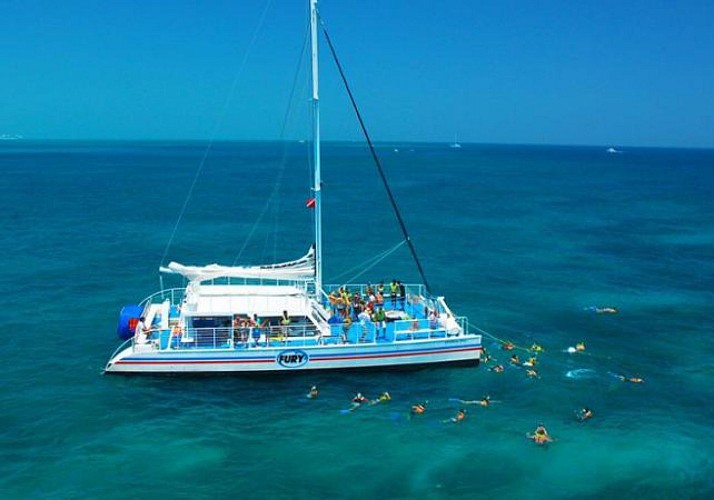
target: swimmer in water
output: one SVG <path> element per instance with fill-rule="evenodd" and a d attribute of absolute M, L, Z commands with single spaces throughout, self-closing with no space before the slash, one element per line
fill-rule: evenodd
<path fill-rule="evenodd" d="M 489 371 L 494 371 L 492 372 L 500 373 L 504 371 L 504 366 L 499 364 L 489 368 Z"/>
<path fill-rule="evenodd" d="M 310 390 L 307 396 L 308 398 L 312 399 L 316 399 L 318 396 L 319 392 L 317 386 L 313 385 Z"/>
<path fill-rule="evenodd" d="M 532 378 L 538 378 L 538 372 L 534 369 L 530 368 L 532 369 L 528 369 L 526 373 L 527 377 Z"/>
<path fill-rule="evenodd" d="M 532 357 L 522 364 L 522 366 L 527 367 L 533 367 L 535 366 L 537 362 L 537 358 L 536 357 Z"/>
<path fill-rule="evenodd" d="M 392 400 L 391 399 L 391 397 L 389 393 L 385 391 L 385 392 L 381 393 L 376 399 L 369 401 L 369 404 L 372 405 L 378 404 Z"/>
<path fill-rule="evenodd" d="M 466 417 L 466 410 L 464 409 L 460 409 L 455 416 L 443 421 L 443 423 L 454 423 L 454 424 L 462 422 Z"/>
<path fill-rule="evenodd" d="M 544 351 L 544 348 L 538 344 L 534 342 L 530 348 L 530 349 L 532 352 L 539 353 Z"/>
<path fill-rule="evenodd" d="M 479 405 L 484 407 L 488 407 L 491 403 L 490 396 L 486 395 L 479 400 L 457 400 L 460 404 L 469 405 Z"/>
<path fill-rule="evenodd" d="M 573 353 L 584 352 L 585 350 L 585 343 L 583 342 L 578 342 L 575 347 L 571 346 L 567 348 L 567 352 L 569 353 Z"/>
<path fill-rule="evenodd" d="M 637 377 L 627 377 L 623 375 L 619 375 L 618 378 L 623 381 L 634 383 L 643 383 L 644 379 Z"/>
<path fill-rule="evenodd" d="M 596 308 L 595 311 L 598 314 L 615 314 L 619 311 L 616 308 L 612 307 L 606 307 L 602 308 Z"/>
<path fill-rule="evenodd" d="M 527 438 L 532 439 L 536 444 L 543 445 L 553 441 L 543 424 L 539 424 L 533 434 L 526 434 Z"/>
<path fill-rule="evenodd" d="M 613 307 L 603 307 L 591 306 L 584 309 L 595 312 L 597 314 L 615 314 L 619 311 L 615 308 Z"/>
<path fill-rule="evenodd" d="M 519 365 L 520 364 L 520 360 L 518 356 L 518 355 L 515 354 L 511 357 L 510 362 L 515 365 Z"/>
<path fill-rule="evenodd" d="M 589 408 L 585 407 L 581 409 L 581 410 L 577 412 L 576 417 L 578 420 L 582 422 L 589 419 L 593 417 L 593 413 L 592 412 Z"/>
<path fill-rule="evenodd" d="M 358 394 L 352 399 L 352 404 L 350 408 L 349 407 L 349 411 L 353 411 L 360 407 L 360 406 L 365 403 L 369 400 L 360 393 L 356 393 Z"/>
<path fill-rule="evenodd" d="M 503 343 L 502 349 L 505 350 L 509 351 L 514 349 L 515 347 L 515 346 L 512 342 L 508 341 L 507 341 Z"/>
<path fill-rule="evenodd" d="M 412 406 L 410 414 L 410 416 L 415 415 L 421 415 L 425 413 L 428 402 L 428 401 L 423 402 L 425 403 L 418 403 Z"/>

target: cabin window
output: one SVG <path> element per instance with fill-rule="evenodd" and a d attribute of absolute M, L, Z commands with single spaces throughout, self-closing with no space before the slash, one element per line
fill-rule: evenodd
<path fill-rule="evenodd" d="M 230 328 L 232 325 L 232 318 L 229 316 L 194 316 L 190 318 L 190 327 L 195 328 Z"/>

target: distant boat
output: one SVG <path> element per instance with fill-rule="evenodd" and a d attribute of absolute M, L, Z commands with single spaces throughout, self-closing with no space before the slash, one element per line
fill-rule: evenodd
<path fill-rule="evenodd" d="M 455 134 L 454 142 L 451 145 L 450 143 L 450 148 L 457 149 L 462 147 L 460 143 L 458 141 L 457 134 Z"/>
<path fill-rule="evenodd" d="M 612 147 L 610 147 L 606 149 L 606 152 L 610 154 L 619 154 L 623 152 L 620 150 L 618 150 Z"/>

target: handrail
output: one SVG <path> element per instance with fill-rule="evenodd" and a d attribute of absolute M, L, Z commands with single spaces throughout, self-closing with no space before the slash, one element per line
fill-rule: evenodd
<path fill-rule="evenodd" d="M 156 338 L 150 336 L 147 340 L 147 344 L 158 345 L 160 350 L 179 350 L 197 348 L 232 349 L 237 343 L 247 347 L 251 344 L 275 341 L 286 342 L 292 339 L 320 338 L 321 332 L 313 323 L 301 323 L 303 324 L 256 327 L 234 327 L 230 326 L 222 327 L 183 328 L 180 335 L 175 335 L 168 331 L 168 341 L 164 344 L 165 338 Z"/>
<path fill-rule="evenodd" d="M 186 290 L 185 288 L 172 288 L 170 289 L 161 290 L 150 295 L 140 301 L 139 305 L 144 307 L 148 304 L 152 303 L 157 296 L 163 299 L 158 302 L 163 302 L 168 294 L 170 294 L 170 305 L 180 305 Z M 180 296 L 177 301 L 175 298 L 175 294 L 179 294 L 180 292 Z"/>

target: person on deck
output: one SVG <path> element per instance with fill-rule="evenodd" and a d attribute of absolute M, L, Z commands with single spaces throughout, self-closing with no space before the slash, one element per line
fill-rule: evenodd
<path fill-rule="evenodd" d="M 378 306 L 373 315 L 372 321 L 374 322 L 377 330 L 377 339 L 386 339 L 386 315 L 384 309 Z"/>
<path fill-rule="evenodd" d="M 391 283 L 390 284 L 390 291 L 391 305 L 392 309 L 396 309 L 397 307 L 398 285 L 396 279 L 393 279 Z"/>
<path fill-rule="evenodd" d="M 404 285 L 401 281 L 397 281 L 398 291 L 398 296 L 397 301 L 399 309 L 403 311 L 405 310 L 406 294 L 406 289 Z"/>
<path fill-rule="evenodd" d="M 349 333 L 352 326 L 352 321 L 350 317 L 348 316 L 349 317 L 345 318 L 342 326 L 342 341 L 343 343 L 347 343 L 349 339 Z"/>
<path fill-rule="evenodd" d="M 137 342 L 141 344 L 148 342 L 151 335 L 151 329 L 147 327 L 144 316 L 139 318 L 139 321 L 136 326 L 135 333 L 137 337 Z"/>
<path fill-rule="evenodd" d="M 436 329 L 439 327 L 438 316 L 436 310 L 432 309 L 429 313 L 428 317 L 430 330 L 431 329 Z"/>

